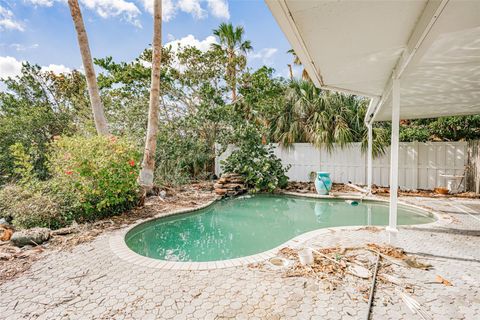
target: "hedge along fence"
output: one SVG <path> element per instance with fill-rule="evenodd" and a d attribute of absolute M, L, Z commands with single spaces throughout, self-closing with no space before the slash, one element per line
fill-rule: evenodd
<path fill-rule="evenodd" d="M 399 158 L 399 186 L 403 189 L 432 189 L 436 187 L 447 185 L 447 180 L 440 175 L 465 175 L 467 164 L 467 142 L 462 141 L 458 142 L 429 142 L 425 143 L 415 142 L 400 143 Z M 331 153 L 324 149 L 319 149 L 308 143 L 295 143 L 288 149 L 275 144 L 275 152 L 284 165 L 292 165 L 287 175 L 291 181 L 310 181 L 311 172 L 320 171 L 330 172 L 333 181 L 339 183 L 346 183 L 350 181 L 356 184 L 363 185 L 367 183 L 367 154 L 361 152 L 361 143 L 351 143 L 346 148 L 335 147 Z M 390 171 L 390 151 L 388 147 L 385 155 L 373 159 L 373 183 L 379 186 L 388 187 Z M 229 146 L 225 152 L 216 158 L 215 170 L 217 175 L 221 174 L 222 170 L 220 162 L 228 157 L 235 146 Z M 465 179 L 461 183 L 460 190 L 465 190 Z"/>

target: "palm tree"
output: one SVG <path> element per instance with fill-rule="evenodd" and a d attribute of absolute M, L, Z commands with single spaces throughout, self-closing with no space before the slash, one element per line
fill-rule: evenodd
<path fill-rule="evenodd" d="M 152 60 L 151 81 L 147 134 L 141 172 L 139 178 L 139 183 L 143 188 L 145 192 L 153 187 L 153 183 L 155 164 L 155 156 L 157 141 L 159 117 L 160 97 L 160 74 L 162 47 L 162 39 L 161 35 L 162 27 L 162 0 L 154 0 L 154 11 L 153 16 L 154 20 Z"/>
<path fill-rule="evenodd" d="M 353 132 L 349 126 L 348 119 L 350 115 L 347 108 L 343 104 L 341 94 L 333 93 L 316 88 L 312 82 L 306 81 L 292 81 L 285 96 L 285 100 L 280 103 L 283 105 L 272 120 L 270 129 L 273 140 L 287 146 L 297 142 L 308 142 L 318 146 L 322 146 L 331 150 L 336 142 L 342 146 L 353 141 Z"/>
<path fill-rule="evenodd" d="M 288 88 L 284 97 L 276 106 L 273 117 L 268 121 L 271 140 L 286 146 L 299 142 L 307 142 L 332 151 L 335 145 L 343 147 L 352 142 L 362 142 L 362 149 L 366 152 L 367 140 L 367 129 L 363 121 L 367 108 L 367 100 L 357 96 L 319 90 L 311 81 L 293 80 Z M 373 148 L 374 157 L 383 154 L 388 143 L 388 130 L 382 127 L 374 127 L 373 132 L 374 139 Z"/>
<path fill-rule="evenodd" d="M 213 29 L 213 34 L 218 37 L 220 43 L 211 45 L 213 49 L 224 51 L 227 57 L 227 73 L 226 75 L 227 81 L 231 88 L 232 92 L 232 102 L 236 100 L 237 96 L 236 88 L 237 84 L 237 74 L 246 64 L 246 53 L 252 50 L 251 42 L 243 39 L 244 33 L 244 28 L 241 26 L 233 27 L 232 23 L 221 23 L 218 29 Z"/>
<path fill-rule="evenodd" d="M 101 100 L 94 68 L 90 50 L 87 35 L 80 8 L 77 0 L 68 0 L 68 4 L 77 34 L 77 37 L 84 68 L 88 91 L 97 133 L 101 135 L 109 135 L 108 125 L 105 117 L 103 105 Z"/>
<path fill-rule="evenodd" d="M 293 55 L 293 64 L 297 66 L 302 66 L 302 62 L 301 61 L 293 49 L 291 49 L 286 52 Z M 311 79 L 308 73 L 305 68 L 303 68 L 302 73 L 302 79 L 306 81 L 311 81 Z M 293 79 L 293 75 L 292 66 L 291 64 L 288 64 L 291 79 Z"/>

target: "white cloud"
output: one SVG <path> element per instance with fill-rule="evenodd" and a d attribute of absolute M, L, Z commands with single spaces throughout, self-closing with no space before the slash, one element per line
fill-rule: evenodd
<path fill-rule="evenodd" d="M 203 9 L 201 8 L 199 0 L 179 0 L 178 5 L 179 9 L 187 13 L 193 14 L 191 15 L 197 19 L 201 19 L 206 17 L 207 16 L 207 12 Z"/>
<path fill-rule="evenodd" d="M 13 48 L 17 51 L 26 51 L 32 49 L 37 49 L 39 46 L 39 44 L 27 45 L 29 46 L 17 43 L 13 43 L 8 46 L 12 48 Z"/>
<path fill-rule="evenodd" d="M 195 47 L 200 50 L 204 52 L 210 50 L 211 44 L 216 43 L 216 38 L 213 36 L 209 36 L 202 40 L 197 39 L 192 35 L 190 34 L 180 39 L 170 41 L 165 44 L 165 47 L 171 46 L 173 52 L 178 51 L 179 47 L 185 47 L 190 46 Z M 174 62 L 173 60 L 173 65 L 178 68 L 182 73 L 185 69 L 184 65 L 181 64 L 175 56 Z"/>
<path fill-rule="evenodd" d="M 4 7 L 0 5 L 0 31 L 4 29 L 15 30 L 24 31 L 24 29 L 23 24 L 15 19 L 13 12 Z"/>
<path fill-rule="evenodd" d="M 138 17 L 140 16 L 141 12 L 137 6 L 132 2 L 124 0 L 80 0 L 78 1 L 86 7 L 86 8 L 95 12 L 102 18 L 121 17 L 123 18 L 137 27 L 141 27 L 140 19 L 139 21 Z M 67 0 L 23 0 L 34 5 L 41 6 L 51 7 L 56 2 L 67 4 Z"/>
<path fill-rule="evenodd" d="M 0 56 L 0 79 L 5 79 L 9 77 L 13 77 L 17 76 L 21 74 L 22 64 L 25 61 L 20 61 L 13 57 L 9 56 Z M 64 73 L 68 73 L 72 71 L 71 69 L 63 65 L 51 64 L 50 65 L 41 67 L 41 70 L 46 72 L 49 71 L 53 72 L 56 74 Z"/>
<path fill-rule="evenodd" d="M 168 46 L 172 46 L 172 50 L 177 50 L 179 46 L 185 47 L 188 46 L 193 46 L 197 48 L 202 51 L 206 51 L 210 49 L 211 44 L 216 43 L 216 38 L 213 36 L 209 36 L 207 37 L 203 40 L 196 39 L 193 35 L 190 34 L 180 39 L 173 40 L 165 44 L 166 48 Z"/>
<path fill-rule="evenodd" d="M 131 23 L 138 27 L 141 27 L 140 20 L 139 22 L 138 17 L 141 13 L 137 6 L 134 3 L 123 0 L 81 0 L 82 3 L 89 9 L 94 11 L 103 18 L 107 18 L 121 16 Z"/>
<path fill-rule="evenodd" d="M 55 0 L 23 0 L 26 2 L 28 2 L 34 5 L 42 6 L 46 6 L 49 7 L 53 6 Z M 56 0 L 57 1 L 59 0 Z"/>
<path fill-rule="evenodd" d="M 0 79 L 11 77 L 14 77 L 20 74 L 22 66 L 22 62 L 17 60 L 13 57 L 7 56 L 4 57 L 0 56 Z"/>
<path fill-rule="evenodd" d="M 174 18 L 178 11 L 180 11 L 191 14 L 195 19 L 202 19 L 207 17 L 209 12 L 215 17 L 229 20 L 230 16 L 228 4 L 226 0 L 162 0 L 162 18 L 167 22 Z M 141 2 L 147 12 L 153 14 L 153 0 L 136 0 Z M 207 3 L 208 10 L 204 9 L 201 4 L 206 1 Z"/>
<path fill-rule="evenodd" d="M 273 62 L 272 57 L 278 52 L 278 48 L 264 48 L 260 50 L 260 51 L 249 54 L 250 59 L 259 59 L 261 60 L 263 64 L 272 64 Z"/>
<path fill-rule="evenodd" d="M 66 73 L 70 73 L 72 70 L 64 65 L 50 64 L 51 65 L 41 67 L 41 70 L 47 72 L 52 72 L 56 74 Z"/>
<path fill-rule="evenodd" d="M 212 15 L 218 18 L 229 19 L 230 17 L 229 9 L 228 4 L 225 0 L 207 0 L 208 6 Z"/>
<path fill-rule="evenodd" d="M 176 14 L 177 8 L 175 4 L 174 5 L 173 0 L 163 0 L 162 3 L 162 19 L 167 22 L 171 20 Z M 155 0 L 138 0 L 143 3 L 144 9 L 151 14 L 153 14 L 153 1 Z"/>

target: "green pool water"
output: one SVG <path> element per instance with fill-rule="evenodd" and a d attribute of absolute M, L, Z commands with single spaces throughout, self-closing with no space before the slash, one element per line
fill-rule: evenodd
<path fill-rule="evenodd" d="M 356 206 L 349 205 L 343 200 L 330 200 L 278 195 L 255 195 L 219 201 L 208 207 L 192 213 L 157 219 L 138 225 L 127 233 L 125 240 L 129 248 L 141 255 L 153 258 L 172 261 L 194 261 L 199 262 L 229 259 L 256 254 L 276 247 L 300 234 L 317 229 L 337 226 L 388 225 L 388 203 L 364 202 Z M 420 224 L 432 222 L 433 218 L 420 211 L 416 211 L 403 206 L 398 206 L 398 223 L 403 225 L 410 224 Z"/>

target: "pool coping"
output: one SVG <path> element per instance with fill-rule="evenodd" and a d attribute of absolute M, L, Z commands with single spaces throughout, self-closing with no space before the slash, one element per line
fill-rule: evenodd
<path fill-rule="evenodd" d="M 145 222 L 165 217 L 198 211 L 211 205 L 221 199 L 217 198 L 199 206 L 190 208 L 184 208 L 166 213 L 161 213 L 153 217 L 146 219 L 142 219 L 131 225 L 121 230 L 115 232 L 109 239 L 110 249 L 121 259 L 132 264 L 155 269 L 172 270 L 186 270 L 190 271 L 218 269 L 242 266 L 263 262 L 278 255 L 278 251 L 283 247 L 301 248 L 303 243 L 315 237 L 341 230 L 353 230 L 368 227 L 367 225 L 349 226 L 343 226 L 318 229 L 301 234 L 276 247 L 269 250 L 252 255 L 238 258 L 205 262 L 178 262 L 162 260 L 143 256 L 133 251 L 126 245 L 125 238 L 128 232 L 137 226 Z M 447 225 L 453 221 L 451 217 L 447 214 L 441 214 L 430 208 L 416 205 L 400 200 L 397 202 L 404 206 L 413 208 L 427 213 L 436 218 L 436 221 L 430 223 L 413 225 L 399 226 L 399 228 L 427 228 L 438 227 Z M 325 195 L 310 194 L 290 192 L 280 192 L 279 194 L 309 198 L 328 199 L 359 200 L 362 196 L 351 195 L 323 196 Z M 362 198 L 369 201 L 389 203 L 388 200 L 372 196 Z M 385 231 L 386 227 L 375 226 L 375 227 Z"/>

